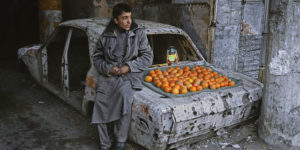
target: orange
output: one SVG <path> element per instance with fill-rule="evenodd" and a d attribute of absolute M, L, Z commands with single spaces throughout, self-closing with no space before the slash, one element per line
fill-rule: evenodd
<path fill-rule="evenodd" d="M 177 84 L 174 82 L 169 82 L 169 86 L 172 87 L 173 87 Z"/>
<path fill-rule="evenodd" d="M 197 76 L 199 74 L 195 71 L 190 74 L 193 76 Z"/>
<path fill-rule="evenodd" d="M 219 77 L 217 79 L 216 77 L 216 82 L 221 82 L 225 79 Z"/>
<path fill-rule="evenodd" d="M 163 74 L 162 71 L 156 71 L 156 73 L 155 71 L 156 75 L 160 75 L 161 74 L 162 75 Z"/>
<path fill-rule="evenodd" d="M 163 75 L 166 76 L 170 73 L 167 72 L 163 72 Z"/>
<path fill-rule="evenodd" d="M 193 83 L 195 83 L 200 84 L 201 80 L 199 79 L 195 79 Z"/>
<path fill-rule="evenodd" d="M 182 74 L 179 73 L 175 73 L 175 76 L 178 77 Z"/>
<path fill-rule="evenodd" d="M 196 86 L 200 85 L 200 81 L 199 83 L 195 82 L 194 81 L 192 85 L 196 87 Z"/>
<path fill-rule="evenodd" d="M 180 87 L 180 94 L 187 94 L 188 92 L 187 88 L 186 87 L 182 87 L 181 89 Z"/>
<path fill-rule="evenodd" d="M 191 83 L 193 83 L 194 80 L 190 78 L 187 80 Z"/>
<path fill-rule="evenodd" d="M 155 71 L 154 70 L 150 70 L 149 73 L 149 75 L 154 74 L 155 74 Z"/>
<path fill-rule="evenodd" d="M 161 79 L 165 77 L 161 74 L 160 74 L 157 76 Z"/>
<path fill-rule="evenodd" d="M 201 83 L 202 88 L 203 87 L 204 88 L 208 88 L 208 82 L 204 81 Z"/>
<path fill-rule="evenodd" d="M 162 82 L 162 83 L 161 87 L 168 86 L 169 86 L 169 83 L 166 81 Z"/>
<path fill-rule="evenodd" d="M 165 90 L 166 87 L 170 87 L 167 85 L 163 85 L 162 83 L 161 88 L 163 90 Z"/>
<path fill-rule="evenodd" d="M 229 86 L 229 83 L 225 81 L 224 82 L 224 86 Z"/>
<path fill-rule="evenodd" d="M 229 84 L 229 86 L 233 87 L 235 84 L 235 82 L 234 81 L 230 81 Z"/>
<path fill-rule="evenodd" d="M 175 83 L 179 85 L 183 85 L 183 81 L 179 79 L 179 81 L 178 79 Z"/>
<path fill-rule="evenodd" d="M 179 89 L 177 88 L 172 88 L 172 91 L 170 91 L 174 94 L 179 94 Z"/>
<path fill-rule="evenodd" d="M 193 80 L 199 79 L 197 77 L 197 75 L 193 76 L 190 78 Z"/>
<path fill-rule="evenodd" d="M 153 82 L 155 85 L 159 82 L 162 82 L 158 79 L 154 79 Z"/>
<path fill-rule="evenodd" d="M 216 85 L 216 88 L 220 88 L 222 86 L 218 83 L 214 84 Z"/>
<path fill-rule="evenodd" d="M 167 86 L 164 88 L 164 90 L 166 93 L 170 93 L 172 89 L 171 87 Z"/>
<path fill-rule="evenodd" d="M 204 78 L 205 80 L 209 80 L 210 78 L 210 76 L 209 75 L 205 75 Z"/>
<path fill-rule="evenodd" d="M 157 76 L 154 72 L 154 74 L 149 75 L 152 77 L 156 77 Z"/>
<path fill-rule="evenodd" d="M 162 82 L 168 81 L 168 79 L 167 78 L 163 78 L 159 80 Z"/>
<path fill-rule="evenodd" d="M 181 86 L 177 84 L 172 88 L 175 88 L 180 89 Z"/>
<path fill-rule="evenodd" d="M 190 82 L 186 80 L 187 81 L 182 82 L 184 83 L 184 85 L 190 84 Z"/>
<path fill-rule="evenodd" d="M 190 83 L 185 86 L 188 88 L 188 89 L 192 87 L 193 85 Z"/>
<path fill-rule="evenodd" d="M 161 87 L 162 83 L 160 81 L 155 84 L 159 89 Z"/>
<path fill-rule="evenodd" d="M 225 82 L 221 82 L 220 86 L 223 87 L 225 87 L 226 83 L 225 85 Z"/>
<path fill-rule="evenodd" d="M 156 72 L 162 71 L 159 69 L 155 69 L 155 73 Z"/>
<path fill-rule="evenodd" d="M 212 69 L 210 68 L 205 69 L 209 72 L 212 72 Z"/>
<path fill-rule="evenodd" d="M 203 89 L 201 85 L 199 85 L 196 87 L 197 91 L 201 91 Z"/>
<path fill-rule="evenodd" d="M 201 73 L 202 74 L 198 74 L 197 76 L 200 80 L 201 77 L 202 79 L 204 75 Z"/>
<path fill-rule="evenodd" d="M 152 82 L 152 77 L 150 76 L 146 76 L 145 79 L 146 82 Z"/>
<path fill-rule="evenodd" d="M 175 69 L 175 70 L 170 71 L 174 74 L 178 72 L 178 70 Z"/>
<path fill-rule="evenodd" d="M 192 92 L 196 92 L 197 90 L 198 89 L 194 86 L 193 86 L 188 89 Z"/>
<path fill-rule="evenodd" d="M 210 89 L 215 90 L 216 89 L 216 85 L 215 84 L 211 84 L 210 87 Z"/>

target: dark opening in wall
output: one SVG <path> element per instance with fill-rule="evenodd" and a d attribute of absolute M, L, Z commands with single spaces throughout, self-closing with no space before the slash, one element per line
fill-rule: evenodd
<path fill-rule="evenodd" d="M 17 59 L 17 49 L 23 46 L 31 44 L 35 44 L 39 42 L 39 38 L 38 13 L 38 0 L 11 0 L 9 1 L 3 1 L 1 4 L 1 13 L 2 17 L 0 42 L 1 40 L 1 52 L 0 59 Z"/>

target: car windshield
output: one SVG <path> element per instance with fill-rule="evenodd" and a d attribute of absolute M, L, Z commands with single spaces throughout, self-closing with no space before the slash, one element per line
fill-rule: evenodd
<path fill-rule="evenodd" d="M 170 46 L 175 46 L 173 47 L 177 50 L 178 58 L 179 56 L 179 61 L 198 61 L 202 58 L 198 56 L 191 44 L 183 35 L 171 34 L 155 34 L 153 35 L 148 35 L 148 39 L 153 50 L 154 55 L 153 64 L 153 65 L 166 64 L 167 62 L 167 51 Z"/>

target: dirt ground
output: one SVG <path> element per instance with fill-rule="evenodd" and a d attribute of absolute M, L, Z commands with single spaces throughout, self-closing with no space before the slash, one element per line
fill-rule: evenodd
<path fill-rule="evenodd" d="M 85 117 L 58 98 L 47 91 L 36 83 L 30 76 L 28 72 L 18 64 L 18 61 L 0 61 L 0 148 L 2 150 L 94 150 L 99 149 L 97 130 L 94 125 L 90 125 L 90 118 Z M 179 149 L 198 150 L 258 150 L 279 150 L 267 145 L 258 138 L 257 133 L 257 121 L 254 120 L 247 124 L 230 129 L 223 129 L 216 132 L 216 136 L 207 139 L 194 144 L 179 148 Z M 143 148 L 134 148 L 130 145 L 127 146 L 129 150 L 139 150 Z"/>

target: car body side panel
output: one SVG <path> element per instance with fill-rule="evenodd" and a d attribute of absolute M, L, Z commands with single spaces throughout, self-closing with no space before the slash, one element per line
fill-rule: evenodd
<path fill-rule="evenodd" d="M 28 69 L 31 74 L 34 78 L 36 80 L 39 82 L 41 82 L 41 73 L 39 61 L 39 50 L 41 46 L 39 45 L 31 45 L 33 46 L 24 47 L 19 49 L 18 52 L 18 58 L 22 60 L 24 62 Z"/>

